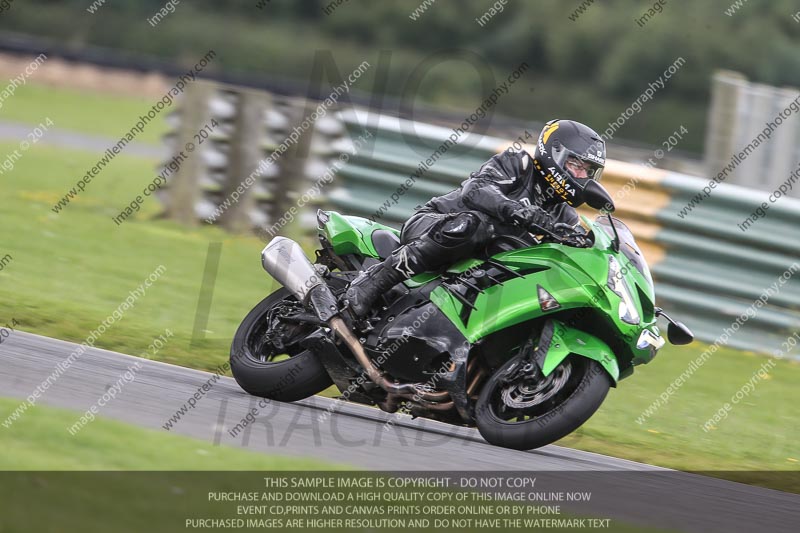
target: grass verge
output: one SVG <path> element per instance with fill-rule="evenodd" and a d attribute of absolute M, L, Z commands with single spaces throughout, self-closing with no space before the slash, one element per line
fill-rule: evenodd
<path fill-rule="evenodd" d="M 203 441 L 161 431 L 151 430 L 99 417 L 72 436 L 65 430 L 81 413 L 42 406 L 34 406 L 10 428 L 0 428 L 0 446 L 5 451 L 0 458 L 0 471 L 20 470 L 25 471 L 88 471 L 149 471 L 172 470 L 189 471 L 200 470 L 209 471 L 232 470 L 252 471 L 295 470 L 332 470 L 344 468 L 323 461 L 263 454 L 225 446 L 216 446 Z M 12 411 L 20 402 L 14 399 L 0 398 L 0 411 Z"/>
<path fill-rule="evenodd" d="M 380 492 L 376 489 L 354 487 L 343 491 L 331 491 L 325 488 L 292 489 L 289 483 L 300 478 L 308 480 L 335 478 L 340 475 L 346 479 L 382 478 L 380 474 L 354 472 L 352 468 L 310 459 L 266 455 L 207 443 L 178 435 L 144 429 L 119 422 L 98 418 L 74 436 L 67 436 L 65 428 L 78 414 L 67 410 L 36 405 L 10 429 L 0 431 L 0 445 L 4 451 L 0 460 L 0 498 L 5 504 L 0 528 L 9 532 L 107 531 L 111 525 L 115 531 L 175 531 L 198 519 L 238 520 L 233 529 L 244 530 L 304 531 L 303 526 L 291 526 L 320 518 L 350 518 L 341 507 L 294 503 L 286 496 L 315 493 L 312 503 L 325 500 L 319 496 L 327 492 L 354 494 L 352 507 L 360 516 L 422 518 L 430 525 L 438 515 L 419 515 L 419 507 L 368 500 L 356 505 L 358 494 Z M 499 522 L 514 508 L 513 517 L 531 521 L 539 517 L 523 506 L 483 500 L 469 505 L 471 516 Z M 245 494 L 277 493 L 285 497 L 278 500 L 222 501 L 220 494 Z M 467 522 L 473 527 L 447 527 L 445 531 L 486 531 L 488 526 L 478 526 L 475 517 Z M 654 528 L 634 527 L 613 519 L 615 531 L 658 531 Z M 390 490 L 425 495 L 441 490 L 403 488 Z M 17 404 L 16 400 L 0 398 L 0 412 L 11 409 Z M 265 485 L 264 477 L 283 481 L 286 485 Z M 558 512 L 556 518 L 566 520 L 578 518 L 571 514 Z M 351 531 L 362 528 L 329 527 L 328 531 Z M 562 527 L 558 531 L 579 531 L 583 527 Z M 362 514 L 367 505 L 371 510 L 369 515 Z M 373 481 L 370 486 L 388 486 Z"/>
<path fill-rule="evenodd" d="M 117 140 L 135 125 L 140 115 L 145 115 L 156 102 L 146 98 L 138 98 L 99 92 L 89 92 L 66 88 L 58 88 L 32 83 L 28 83 L 17 88 L 15 94 L 3 106 L 2 119 L 36 125 L 48 118 L 52 120 L 55 128 L 111 138 Z M 137 135 L 137 142 L 157 143 L 167 130 L 167 126 L 164 120 L 166 109 L 148 124 L 142 133 Z"/>
<path fill-rule="evenodd" d="M 218 511 L 208 512 L 208 491 L 240 491 L 243 475 L 258 479 L 260 472 L 344 470 L 344 467 L 317 460 L 270 455 L 211 444 L 179 435 L 145 429 L 100 417 L 72 437 L 65 430 L 79 413 L 37 405 L 28 411 L 12 428 L 0 430 L 0 447 L 5 451 L 0 457 L 0 498 L 4 503 L 0 530 L 10 532 L 36 531 L 45 532 L 72 531 L 97 532 L 108 531 L 110 525 L 118 531 L 172 531 L 183 529 L 185 518 L 217 515 Z M 0 412 L 10 411 L 18 404 L 17 400 L 0 398 Z"/>

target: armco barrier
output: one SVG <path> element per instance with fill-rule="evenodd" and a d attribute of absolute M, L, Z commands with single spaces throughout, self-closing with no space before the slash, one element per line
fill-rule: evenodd
<path fill-rule="evenodd" d="M 769 193 L 728 185 L 719 185 L 704 202 L 687 216 L 679 216 L 688 201 L 707 184 L 706 180 L 671 173 L 664 176 L 661 187 L 671 195 L 671 202 L 656 214 L 656 221 L 662 226 L 654 238 L 666 248 L 665 259 L 654 266 L 659 296 L 675 308 L 691 314 L 699 337 L 712 342 L 725 328 L 736 329 L 732 325 L 766 289 L 778 282 L 778 292 L 770 297 L 767 305 L 759 309 L 732 337 L 729 344 L 743 349 L 772 354 L 788 336 L 800 329 L 800 271 L 792 273 L 787 283 L 781 286 L 779 280 L 794 264 L 800 270 L 800 234 L 796 228 L 800 217 L 800 201 L 784 197 L 770 207 L 766 215 L 744 231 L 737 226 L 768 197 Z M 800 359 L 796 352 L 792 358 Z"/>
<path fill-rule="evenodd" d="M 457 187 L 474 170 L 493 154 L 502 140 L 480 136 L 462 137 L 463 141 L 450 148 L 433 166 L 416 177 L 420 167 L 453 132 L 445 128 L 359 111 L 349 110 L 340 114 L 351 135 L 368 127 L 376 137 L 371 150 L 363 150 L 350 159 L 340 171 L 337 186 L 330 191 L 328 198 L 331 204 L 337 208 L 384 223 L 400 223 L 410 216 L 414 209 L 434 196 L 443 194 Z M 397 192 L 409 177 L 414 181 L 407 191 Z"/>
<path fill-rule="evenodd" d="M 774 354 L 786 338 L 800 329 L 800 271 L 796 272 L 770 298 L 762 308 L 755 307 L 750 318 L 746 310 L 796 262 L 800 270 L 800 201 L 785 197 L 771 205 L 766 216 L 744 231 L 737 226 L 767 198 L 768 193 L 722 184 L 683 218 L 678 215 L 690 200 L 706 186 L 708 180 L 610 160 L 602 181 L 617 203 L 617 216 L 627 223 L 636 236 L 653 271 L 658 304 L 687 323 L 699 339 L 712 344 L 728 329 L 728 346 L 760 353 Z M 375 136 L 374 147 L 355 156 L 340 171 L 337 181 L 326 193 L 329 207 L 397 226 L 430 197 L 451 191 L 493 154 L 511 144 L 505 140 L 475 135 L 463 138 L 427 171 L 419 173 L 419 166 L 453 133 L 450 129 L 385 117 L 350 110 L 340 115 L 351 132 L 362 131 L 367 123 Z M 410 177 L 413 184 L 401 193 L 397 192 Z M 800 360 L 800 350 L 788 356 Z M 581 209 L 588 216 L 597 216 L 590 210 Z"/>

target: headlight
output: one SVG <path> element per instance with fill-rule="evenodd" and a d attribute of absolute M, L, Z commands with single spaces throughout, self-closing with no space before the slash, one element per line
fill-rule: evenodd
<path fill-rule="evenodd" d="M 619 263 L 614 256 L 609 256 L 609 271 L 607 284 L 610 289 L 621 298 L 619 309 L 619 318 L 626 323 L 634 325 L 639 324 L 640 317 L 636 309 L 636 305 L 628 287 L 623 278 Z"/>

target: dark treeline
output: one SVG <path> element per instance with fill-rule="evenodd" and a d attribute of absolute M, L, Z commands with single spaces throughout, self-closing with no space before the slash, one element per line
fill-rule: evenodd
<path fill-rule="evenodd" d="M 647 112 L 628 121 L 618 133 L 621 138 L 656 143 L 683 124 L 690 132 L 686 148 L 701 151 L 711 76 L 716 69 L 736 69 L 756 81 L 776 85 L 800 86 L 800 24 L 791 17 L 798 9 L 793 0 L 745 0 L 734 14 L 726 14 L 734 1 L 640 0 L 567 1 L 479 0 L 437 0 L 420 11 L 421 1 L 313 0 L 172 0 L 174 10 L 153 27 L 147 20 L 166 5 L 165 0 L 96 0 L 94 14 L 88 12 L 93 0 L 16 0 L 0 17 L 1 30 L 51 37 L 75 48 L 87 44 L 115 48 L 187 63 L 211 47 L 219 53 L 215 69 L 309 83 L 316 52 L 330 50 L 341 73 L 349 73 L 365 60 L 377 67 L 381 50 L 390 50 L 388 79 L 383 90 L 388 95 L 453 110 L 469 110 L 480 103 L 491 74 L 498 83 L 523 61 L 530 66 L 524 76 L 498 104 L 499 113 L 519 119 L 543 120 L 555 116 L 570 116 L 604 129 L 680 56 L 687 62 L 647 105 Z M 373 91 L 375 67 L 357 83 L 360 90 Z M 426 71 L 419 84 L 411 83 L 416 72 Z"/>

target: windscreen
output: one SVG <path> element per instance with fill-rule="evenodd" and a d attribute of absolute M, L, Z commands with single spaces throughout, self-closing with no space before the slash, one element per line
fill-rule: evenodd
<path fill-rule="evenodd" d="M 629 228 L 620 220 L 612 217 L 614 222 L 615 227 L 620 240 L 620 250 L 630 262 L 643 276 L 652 288 L 653 283 L 649 268 L 643 255 L 640 249 L 636 243 L 633 235 Z M 607 216 L 598 216 L 595 221 L 613 240 L 614 232 Z"/>

